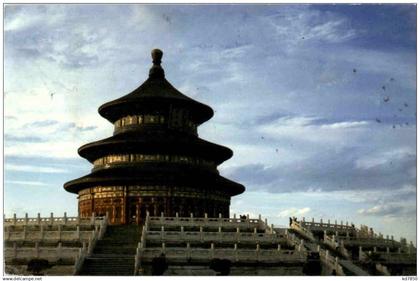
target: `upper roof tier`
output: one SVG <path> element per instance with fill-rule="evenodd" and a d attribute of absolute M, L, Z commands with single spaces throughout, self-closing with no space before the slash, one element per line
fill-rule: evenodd
<path fill-rule="evenodd" d="M 113 123 L 117 120 L 129 114 L 139 113 L 146 109 L 157 106 L 173 105 L 189 109 L 191 113 L 192 121 L 198 124 L 200 124 L 210 119 L 213 115 L 213 110 L 208 106 L 192 99 L 184 95 L 169 83 L 165 78 L 164 70 L 161 66 L 162 51 L 158 49 L 152 50 L 153 65 L 149 72 L 149 77 L 145 82 L 132 92 L 122 97 L 104 104 L 98 109 L 100 115 Z"/>

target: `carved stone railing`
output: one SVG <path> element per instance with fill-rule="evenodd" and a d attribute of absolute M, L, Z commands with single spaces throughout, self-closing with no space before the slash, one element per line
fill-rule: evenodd
<path fill-rule="evenodd" d="M 87 256 L 87 251 L 86 247 L 85 247 L 77 249 L 79 250 L 77 255 L 76 256 L 73 271 L 73 275 L 78 275 L 80 272 L 83 266 L 85 259 Z"/>
<path fill-rule="evenodd" d="M 334 250 L 338 250 L 339 248 L 339 244 L 337 240 L 335 235 L 329 236 L 325 231 L 324 233 L 324 243 Z"/>
<path fill-rule="evenodd" d="M 365 247 L 369 246 L 372 247 L 376 246 L 380 247 L 381 246 L 394 247 L 399 247 L 400 243 L 392 239 L 388 239 L 377 237 L 371 237 L 373 238 L 365 237 L 340 237 L 340 239 L 344 245 L 345 246 L 361 246 Z"/>
<path fill-rule="evenodd" d="M 302 222 L 292 221 L 291 226 L 290 224 L 291 229 L 293 229 L 294 230 L 307 239 L 313 242 L 314 241 L 316 240 L 312 232 L 307 229 L 306 228 Z"/>
<path fill-rule="evenodd" d="M 278 235 L 275 233 L 256 233 L 258 232 L 250 233 L 246 232 L 244 233 L 239 231 L 239 227 L 237 232 L 205 232 L 200 228 L 201 231 L 197 232 L 173 231 L 165 231 L 163 226 L 161 231 L 147 231 L 147 237 L 148 241 L 177 242 L 200 241 L 204 242 L 215 241 L 215 240 L 223 242 L 254 242 L 252 243 L 260 242 L 260 243 L 264 242 L 275 243 L 286 242 L 286 237 Z"/>
<path fill-rule="evenodd" d="M 186 217 L 162 217 L 152 217 L 147 213 L 140 240 L 137 247 L 135 259 L 134 272 L 135 275 L 142 275 L 141 267 L 142 261 L 158 256 L 163 252 L 166 258 L 187 260 L 191 259 L 204 260 L 220 257 L 236 260 L 266 261 L 273 260 L 288 262 L 302 262 L 306 260 L 306 253 L 303 246 L 298 247 L 298 251 L 289 251 L 281 250 L 280 242 L 287 242 L 286 234 L 276 233 L 273 225 L 269 226 L 266 219 L 263 221 L 260 215 L 258 219 L 242 218 L 222 218 L 220 214 L 218 218 L 208 218 L 206 214 L 204 218 Z M 189 242 L 200 241 L 212 242 L 216 240 L 226 242 L 251 242 L 256 244 L 256 250 L 243 250 L 237 248 L 237 243 L 234 243 L 234 249 L 215 249 L 213 242 L 210 249 L 191 248 Z M 277 250 L 260 250 L 260 244 L 265 242 L 274 243 L 278 243 Z M 164 242 L 186 242 L 187 248 L 166 247 Z M 155 242 L 163 242 L 161 248 L 146 248 L 146 242 Z M 190 226 L 198 227 L 200 231 L 184 231 L 184 228 Z M 166 231 L 165 227 L 170 228 L 175 226 L 179 227 L 181 231 Z M 216 232 L 203 231 L 204 227 L 209 228 L 217 228 Z M 221 229 L 233 229 L 236 231 L 230 232 L 225 232 Z M 151 228 L 155 229 L 156 227 L 160 227 L 160 231 L 150 231 Z M 242 230 L 248 230 L 243 233 Z"/>
<path fill-rule="evenodd" d="M 193 226 L 200 227 L 198 226 L 215 227 L 225 227 L 236 228 L 238 227 L 242 229 L 246 228 L 251 229 L 256 228 L 260 230 L 264 230 L 268 227 L 266 223 L 260 219 L 249 219 L 249 216 L 243 219 L 239 218 L 222 218 L 221 215 L 217 218 L 208 218 L 206 214 L 205 217 L 180 217 L 176 215 L 175 217 L 162 217 L 164 216 L 156 217 L 149 217 L 149 226 Z"/>
<path fill-rule="evenodd" d="M 60 231 L 62 230 L 55 231 L 45 230 L 45 231 L 41 229 L 40 231 L 25 231 L 27 230 L 19 231 L 4 231 L 4 239 L 7 243 L 8 241 L 13 242 L 25 241 L 44 242 L 56 242 L 61 241 L 65 242 L 66 241 L 70 242 L 71 241 L 88 241 L 91 235 L 91 231 L 82 231 L 78 230 L 74 231 Z"/>
<path fill-rule="evenodd" d="M 89 239 L 88 247 L 83 247 L 78 253 L 76 257 L 73 271 L 73 275 L 77 275 L 81 270 L 83 266 L 86 257 L 90 256 L 92 254 L 98 240 L 102 239 L 106 231 L 109 222 L 108 218 L 108 214 L 105 215 L 107 216 L 101 217 L 100 221 L 99 226 L 95 226 L 95 230 L 92 231 L 92 235 Z"/>
<path fill-rule="evenodd" d="M 50 247 L 39 247 L 37 242 L 34 247 L 18 247 L 14 244 L 13 248 L 4 248 L 4 257 L 6 262 L 10 262 L 14 259 L 24 259 L 29 260 L 35 258 L 40 258 L 48 260 L 50 262 L 55 262 L 60 259 L 65 259 L 74 260 L 79 251 L 79 248 L 72 248 L 62 247 L 60 243 L 56 248 Z"/>
<path fill-rule="evenodd" d="M 309 230 L 313 230 L 322 231 L 326 230 L 329 231 L 338 231 L 342 232 L 345 231 L 354 232 L 357 230 L 356 229 L 352 222 L 349 226 L 349 224 L 347 221 L 344 225 L 342 220 L 341 223 L 337 223 L 337 220 L 333 223 L 331 223 L 329 219 L 327 222 L 323 222 L 323 219 L 320 220 L 320 222 L 315 222 L 313 218 L 311 222 L 305 221 L 305 218 L 302 218 L 302 220 L 298 222 L 303 227 Z"/>
<path fill-rule="evenodd" d="M 335 271 L 336 275 L 341 276 L 346 276 L 342 267 L 339 263 L 339 258 L 333 256 L 329 254 L 331 253 L 327 250 L 321 249 L 318 245 L 318 250 L 320 257 L 321 262 L 325 264 L 326 266 Z"/>
<path fill-rule="evenodd" d="M 36 225 L 93 225 L 100 224 L 101 217 L 95 217 L 95 213 L 92 214 L 92 217 L 86 218 L 82 218 L 78 216 L 76 217 L 68 217 L 65 212 L 63 217 L 54 217 L 53 213 L 50 214 L 50 217 L 41 217 L 39 212 L 37 217 L 28 217 L 28 214 L 26 213 L 24 218 L 17 218 L 15 213 L 12 218 L 8 218 L 4 217 L 4 227 L 11 226 Z"/>
<path fill-rule="evenodd" d="M 381 251 L 377 251 L 375 246 L 374 251 L 363 251 L 363 247 L 359 247 L 359 260 L 361 261 L 365 261 L 369 259 L 369 255 L 375 252 L 378 256 L 379 254 L 379 259 L 383 261 L 383 263 L 416 263 L 416 259 L 417 257 L 416 252 L 402 252 L 402 248 L 398 248 L 398 252 L 389 252 L 389 249 L 387 252 Z"/>
<path fill-rule="evenodd" d="M 168 260 L 173 261 L 199 260 L 210 261 L 211 259 L 218 258 L 228 259 L 234 262 L 240 261 L 243 262 L 273 262 L 273 261 L 285 263 L 302 263 L 306 262 L 306 253 L 297 251 L 285 250 L 262 250 L 257 246 L 256 250 L 244 249 L 236 249 L 238 248 L 228 249 L 224 248 L 220 249 L 214 248 L 214 244 L 210 249 L 192 248 L 188 245 L 184 248 L 176 248 L 174 247 L 166 248 L 164 244 L 161 248 L 148 248 L 140 249 L 139 253 L 143 261 L 150 261 L 155 257 L 157 257 L 163 253 Z"/>

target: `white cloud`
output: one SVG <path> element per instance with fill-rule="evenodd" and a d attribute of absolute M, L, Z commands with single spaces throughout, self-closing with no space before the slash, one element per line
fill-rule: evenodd
<path fill-rule="evenodd" d="M 378 153 L 370 154 L 356 160 L 355 164 L 356 168 L 363 169 L 368 169 L 386 164 L 399 163 L 397 162 L 407 157 L 416 157 L 416 152 L 414 148 L 408 147 L 401 147 L 397 149 L 393 148 L 392 150 L 388 151 L 381 151 Z"/>
<path fill-rule="evenodd" d="M 53 173 L 51 174 L 60 173 L 69 173 L 69 170 L 53 167 L 47 167 L 28 165 L 22 165 L 10 164 L 6 163 L 4 168 L 8 171 L 18 171 L 23 172 L 42 173 Z"/>
<path fill-rule="evenodd" d="M 337 122 L 329 124 L 322 123 L 320 118 L 312 117 L 298 116 L 296 117 L 282 117 L 268 124 L 260 126 L 258 130 L 262 133 L 269 135 L 269 136 L 277 139 L 286 138 L 290 138 L 324 144 L 329 143 L 339 146 L 345 145 L 356 140 L 358 136 L 365 133 L 367 128 L 368 122 L 366 121 L 351 121 Z"/>
<path fill-rule="evenodd" d="M 4 182 L 13 185 L 33 186 L 47 186 L 50 184 L 43 183 L 45 182 L 35 181 L 27 181 L 11 180 L 7 180 Z"/>
<path fill-rule="evenodd" d="M 291 208 L 283 210 L 278 214 L 278 217 L 283 217 L 281 218 L 288 217 L 296 216 L 297 217 L 302 216 L 310 212 L 312 210 L 308 207 L 305 207 L 300 209 L 295 208 Z"/>

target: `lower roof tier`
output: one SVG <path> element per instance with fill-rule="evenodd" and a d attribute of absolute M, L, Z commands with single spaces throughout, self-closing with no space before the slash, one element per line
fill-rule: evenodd
<path fill-rule="evenodd" d="M 175 170 L 155 169 L 151 170 L 145 169 L 135 171 L 126 169 L 116 170 L 105 170 L 87 175 L 77 179 L 68 182 L 64 184 L 65 191 L 76 193 L 87 188 L 99 186 L 110 186 L 121 185 L 125 186 L 138 185 L 180 186 L 192 187 L 198 190 L 210 189 L 225 192 L 229 197 L 243 193 L 246 188 L 242 185 L 232 181 L 217 174 L 184 169 Z"/>
<path fill-rule="evenodd" d="M 111 137 L 84 145 L 78 149 L 79 155 L 84 158 L 93 163 L 96 159 L 112 154 L 134 153 L 163 154 L 172 154 L 201 157 L 207 160 L 214 161 L 217 165 L 232 157 L 233 153 L 229 148 L 203 140 L 195 136 L 164 130 L 166 131 L 155 131 L 148 133 L 143 133 L 129 132 L 122 134 L 118 134 Z"/>

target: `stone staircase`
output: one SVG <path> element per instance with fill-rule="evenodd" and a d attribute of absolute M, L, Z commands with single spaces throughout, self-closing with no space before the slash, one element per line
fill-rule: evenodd
<path fill-rule="evenodd" d="M 132 276 L 134 273 L 134 264 L 137 245 L 140 240 L 141 227 L 137 225 L 117 225 L 115 226 L 109 225 L 103 239 L 97 241 L 93 254 L 85 259 L 82 270 L 78 275 L 89 275 L 112 276 Z"/>

